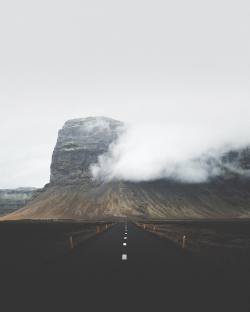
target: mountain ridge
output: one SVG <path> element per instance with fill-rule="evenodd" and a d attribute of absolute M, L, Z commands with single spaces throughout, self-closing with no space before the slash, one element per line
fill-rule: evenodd
<path fill-rule="evenodd" d="M 242 177 L 236 172 L 230 170 L 230 166 L 226 166 L 226 163 L 231 164 L 236 163 L 241 165 L 241 152 L 237 151 L 225 160 L 225 175 L 203 183 L 184 183 L 168 180 L 160 180 L 144 182 L 112 181 L 108 182 L 94 181 L 89 167 L 96 163 L 101 155 L 108 152 L 110 147 L 119 137 L 125 127 L 124 123 L 107 117 L 91 117 L 68 120 L 58 134 L 58 139 L 52 157 L 50 181 L 38 195 L 22 209 L 1 219 L 9 220 L 24 219 L 97 219 L 111 217 L 156 218 L 242 218 L 250 216 L 250 183 L 248 178 Z M 243 158 L 245 168 L 250 168 L 249 150 Z"/>

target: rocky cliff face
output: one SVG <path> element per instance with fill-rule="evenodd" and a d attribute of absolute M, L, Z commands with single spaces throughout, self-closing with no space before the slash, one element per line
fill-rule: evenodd
<path fill-rule="evenodd" d="M 121 181 L 115 181 L 108 183 L 99 183 L 93 182 L 89 169 L 91 165 L 97 162 L 99 156 L 108 151 L 110 144 L 116 140 L 124 128 L 123 123 L 104 117 L 97 118 L 75 119 L 67 122 L 59 132 L 58 140 L 53 155 L 51 167 L 51 179 L 49 184 L 30 202 L 24 208 L 5 217 L 1 220 L 26 218 L 37 219 L 99 219 L 117 217 L 162 218 L 217 218 L 250 217 L 250 184 L 249 179 L 242 178 L 239 172 L 243 169 L 247 171 L 250 167 L 250 154 L 249 149 L 242 151 L 233 151 L 223 157 L 219 164 L 224 168 L 223 175 L 207 183 L 193 184 L 187 184 L 164 180 L 139 183 L 132 183 Z"/>
<path fill-rule="evenodd" d="M 222 164 L 227 168 L 231 169 L 231 171 L 235 171 L 237 174 L 237 169 L 239 174 L 242 174 L 249 175 L 250 171 L 250 147 L 247 147 L 247 148 L 239 150 L 233 150 L 228 153 L 225 154 L 222 158 Z"/>
<path fill-rule="evenodd" d="M 2 215 L 10 213 L 23 207 L 30 201 L 31 201 L 38 192 L 39 190 L 35 188 L 20 188 L 16 189 L 1 189 L 0 192 L 0 215 Z"/>
<path fill-rule="evenodd" d="M 51 176 L 50 183 L 55 185 L 86 184 L 87 185 L 91 183 L 92 179 L 89 168 L 91 164 L 98 162 L 98 156 L 108 151 L 110 144 L 115 141 L 123 129 L 123 125 L 121 122 L 104 117 L 91 118 L 68 120 L 60 131 L 59 131 L 57 143 L 53 153 L 51 168 Z"/>

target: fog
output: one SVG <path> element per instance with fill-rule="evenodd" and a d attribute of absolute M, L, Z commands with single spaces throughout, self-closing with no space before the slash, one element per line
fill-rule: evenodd
<path fill-rule="evenodd" d="M 95 171 L 113 177 L 129 178 L 133 180 L 156 178 L 160 176 L 178 176 L 182 179 L 195 180 L 205 179 L 211 170 L 201 168 L 192 159 L 208 151 L 217 155 L 228 145 L 248 145 L 250 112 L 249 97 L 250 61 L 249 40 L 250 36 L 249 1 L 243 0 L 236 1 L 220 0 L 205 2 L 194 0 L 165 1 L 161 0 L 151 1 L 133 0 L 124 2 L 112 1 L 46 0 L 41 2 L 12 0 L 0 2 L 0 36 L 1 40 L 0 63 L 0 188 L 12 188 L 22 186 L 42 186 L 49 181 L 51 156 L 56 142 L 58 131 L 68 119 L 99 115 L 109 116 L 127 123 L 129 131 L 113 149 L 110 157 L 102 160 L 102 164 Z"/>
<path fill-rule="evenodd" d="M 225 105 L 224 109 L 227 116 L 216 123 L 211 116 L 210 120 L 211 124 L 201 123 L 204 115 L 208 117 L 209 113 L 204 110 L 202 115 L 195 114 L 197 121 L 193 119 L 188 120 L 188 112 L 179 111 L 179 118 L 182 122 L 178 122 L 178 114 L 173 116 L 173 122 L 164 123 L 160 122 L 157 123 L 153 122 L 130 124 L 115 144 L 112 145 L 108 153 L 100 156 L 98 164 L 95 164 L 91 167 L 94 178 L 108 181 L 113 179 L 133 181 L 146 181 L 158 179 L 172 179 L 183 182 L 204 182 L 217 175 L 221 174 L 221 157 L 226 153 L 232 150 L 237 150 L 250 145 L 250 141 L 249 137 L 250 129 L 249 123 L 246 116 L 236 123 L 235 115 L 230 116 L 230 110 Z M 237 168 L 237 164 L 232 164 L 230 169 L 236 171 L 240 172 L 240 168 Z M 248 174 L 248 172 L 241 171 L 241 174 Z M 187 121 L 184 121 L 186 115 Z"/>

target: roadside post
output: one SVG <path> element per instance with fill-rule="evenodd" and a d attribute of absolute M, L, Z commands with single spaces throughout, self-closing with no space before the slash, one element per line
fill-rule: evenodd
<path fill-rule="evenodd" d="M 186 235 L 184 235 L 182 239 L 182 249 L 185 249 L 186 245 Z"/>
<path fill-rule="evenodd" d="M 69 238 L 69 245 L 71 250 L 75 249 L 74 248 L 74 245 L 73 238 L 71 235 Z"/>

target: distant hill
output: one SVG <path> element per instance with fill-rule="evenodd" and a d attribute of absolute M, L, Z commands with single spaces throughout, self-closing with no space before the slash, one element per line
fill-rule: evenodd
<path fill-rule="evenodd" d="M 39 191 L 39 189 L 35 188 L 18 188 L 16 189 L 0 189 L 0 215 L 3 215 L 8 214 L 25 206 Z"/>
<path fill-rule="evenodd" d="M 120 181 L 105 183 L 98 182 L 93 180 L 89 169 L 90 165 L 97 162 L 99 156 L 108 151 L 110 144 L 116 141 L 124 127 L 123 123 L 106 117 L 92 117 L 83 119 L 68 120 L 59 132 L 56 146 L 53 153 L 51 168 L 51 176 L 50 183 L 22 209 L 7 216 L 2 219 L 20 219 L 24 218 L 39 219 L 69 219 L 91 219 L 118 216 L 124 216 L 146 218 L 220 218 L 250 217 L 250 179 L 240 173 L 250 169 L 250 153 L 249 149 L 233 151 L 224 155 L 220 161 L 223 174 L 206 183 L 189 184 L 163 180 L 135 183 Z"/>

